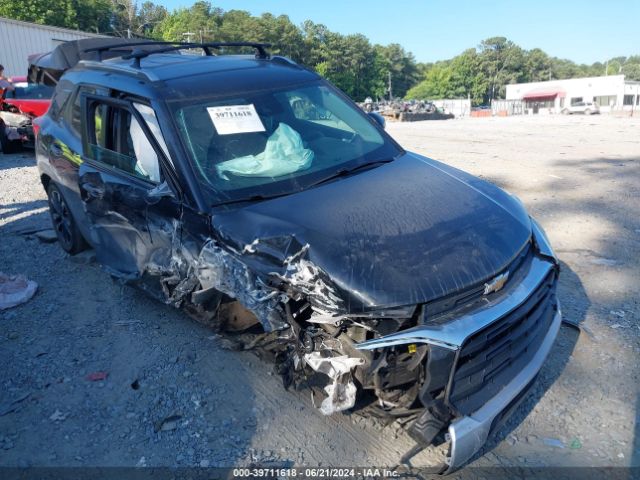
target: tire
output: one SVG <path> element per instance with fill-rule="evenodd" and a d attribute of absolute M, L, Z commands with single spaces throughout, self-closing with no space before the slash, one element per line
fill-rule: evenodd
<path fill-rule="evenodd" d="M 566 109 L 561 110 L 561 113 L 564 115 L 568 115 L 570 113 L 568 109 L 564 108 Z"/>
<path fill-rule="evenodd" d="M 86 243 L 80 232 L 68 206 L 59 188 L 51 181 L 48 186 L 47 191 L 50 214 L 53 228 L 56 233 L 60 246 L 69 254 L 77 254 L 86 248 Z"/>
<path fill-rule="evenodd" d="M 590 109 L 586 109 L 584 112 L 585 115 L 591 115 L 591 113 L 592 113 Z"/>

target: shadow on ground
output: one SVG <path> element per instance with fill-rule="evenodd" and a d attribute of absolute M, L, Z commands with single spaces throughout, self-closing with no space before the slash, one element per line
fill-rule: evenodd
<path fill-rule="evenodd" d="M 44 244 L 27 234 L 15 233 L 51 227 L 47 211 L 6 222 L 0 229 L 0 255 L 3 272 L 23 274 L 40 285 L 36 296 L 23 305 L 0 312 L 0 356 L 5 362 L 0 375 L 0 420 L 1 466 L 199 466 L 237 466 L 246 458 L 260 418 L 245 355 L 223 349 L 211 330 L 191 320 L 180 311 L 151 299 L 137 289 L 122 287 L 94 264 L 79 264 L 62 252 L 58 244 Z M 14 215 L 42 206 L 43 200 L 8 206 Z"/>
<path fill-rule="evenodd" d="M 560 280 L 560 299 L 564 316 L 575 322 L 582 322 L 590 312 L 590 325 L 599 327 L 604 336 L 600 341 L 609 343 L 599 347 L 614 360 L 626 362 L 618 379 L 612 369 L 607 379 L 589 370 L 594 364 L 580 365 L 580 382 L 584 383 L 581 389 L 584 396 L 590 391 L 612 391 L 616 401 L 635 406 L 634 418 L 625 418 L 632 426 L 633 433 L 629 447 L 631 458 L 618 456 L 627 465 L 640 466 L 640 394 L 637 381 L 640 376 L 640 368 L 637 362 L 630 362 L 628 353 L 623 354 L 619 344 L 631 344 L 632 353 L 637 340 L 638 255 L 640 224 L 637 212 L 633 213 L 640 195 L 640 157 L 599 157 L 587 159 L 557 159 L 552 165 L 556 176 L 548 175 L 546 180 L 534 182 L 524 178 L 509 182 L 505 177 L 484 178 L 519 196 L 525 201 L 530 212 L 551 232 L 565 230 L 574 236 L 564 239 L 565 247 L 556 251 L 564 259 Z M 491 451 L 499 441 L 504 440 L 531 409 L 561 373 L 578 341 L 576 330 L 563 326 L 558 341 L 538 380 L 540 387 L 519 411 L 514 419 L 501 430 L 485 451 Z M 607 419 L 605 413 L 609 407 L 598 400 L 585 411 L 575 413 L 580 416 L 583 428 L 591 428 L 603 422 L 608 424 L 614 420 Z M 621 318 L 611 317 L 610 311 L 626 308 L 630 328 L 623 330 L 609 328 Z M 589 243 L 597 247 L 585 248 L 579 232 L 589 233 Z M 597 294 L 595 300 L 588 295 L 583 280 L 590 285 L 590 291 Z M 582 278 L 565 262 L 569 262 L 581 272 Z M 611 280 L 612 284 L 604 284 L 600 278 Z M 569 411 L 575 405 L 562 405 Z M 568 396 L 567 401 L 575 401 L 576 397 Z M 635 397 L 635 402 L 628 403 L 629 397 Z M 573 396 L 582 393 L 573 389 Z M 594 425 L 584 425 L 591 420 Z M 596 346 L 595 354 L 601 355 Z"/>
<path fill-rule="evenodd" d="M 34 155 L 33 150 L 26 150 L 26 149 L 20 152 L 9 154 L 3 154 L 0 150 L 0 171 L 15 168 L 34 166 L 35 164 L 35 159 Z"/>

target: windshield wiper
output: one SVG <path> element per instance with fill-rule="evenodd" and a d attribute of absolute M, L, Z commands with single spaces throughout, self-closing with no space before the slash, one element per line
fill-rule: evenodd
<path fill-rule="evenodd" d="M 392 162 L 395 159 L 384 159 L 365 163 L 351 168 L 343 168 L 338 170 L 332 174 L 310 185 L 311 187 L 326 183 L 332 180 L 339 178 L 348 176 L 359 171 L 374 167 L 383 164 Z"/>
<path fill-rule="evenodd" d="M 307 188 L 313 187 L 341 177 L 347 176 L 359 171 L 383 164 L 392 162 L 395 159 L 385 159 L 365 163 L 349 169 L 343 168 L 324 178 L 314 183 L 310 184 Z M 213 205 L 215 207 L 241 203 L 248 203 L 262 201 L 285 196 L 293 194 L 303 190 L 303 189 L 268 195 L 258 194 L 247 197 L 220 202 Z"/>
<path fill-rule="evenodd" d="M 289 195 L 296 192 L 285 192 L 279 194 L 267 195 L 258 194 L 247 197 L 225 201 L 220 202 L 213 205 L 213 207 L 223 206 L 228 205 L 241 203 L 245 203 L 256 202 L 276 198 Z"/>

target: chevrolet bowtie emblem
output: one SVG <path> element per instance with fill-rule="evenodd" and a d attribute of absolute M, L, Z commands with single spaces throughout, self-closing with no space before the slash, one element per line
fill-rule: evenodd
<path fill-rule="evenodd" d="M 497 292 L 503 288 L 509 276 L 509 271 L 506 272 L 493 278 L 490 282 L 484 284 L 484 295 L 487 295 L 493 292 Z"/>

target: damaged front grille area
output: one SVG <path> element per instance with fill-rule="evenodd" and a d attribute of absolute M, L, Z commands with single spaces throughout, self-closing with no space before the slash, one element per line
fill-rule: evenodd
<path fill-rule="evenodd" d="M 424 309 L 425 318 L 429 318 L 429 323 L 434 324 L 442 324 L 454 320 L 456 316 L 460 314 L 460 308 L 473 308 L 479 303 L 489 298 L 484 293 L 486 283 L 482 282 L 467 289 L 425 304 Z M 504 267 L 499 273 L 509 272 L 511 277 L 510 284 L 514 281 L 514 274 L 521 271 L 521 268 L 526 267 L 526 263 L 531 260 L 532 252 L 532 244 L 529 240 L 505 269 Z"/>
<path fill-rule="evenodd" d="M 544 339 L 557 310 L 556 292 L 557 274 L 553 269 L 525 303 L 502 318 L 476 333 L 466 340 L 459 351 L 448 390 L 448 403 L 458 412 L 463 415 L 468 415 L 477 410 L 500 391 L 522 368 L 528 364 Z"/>

